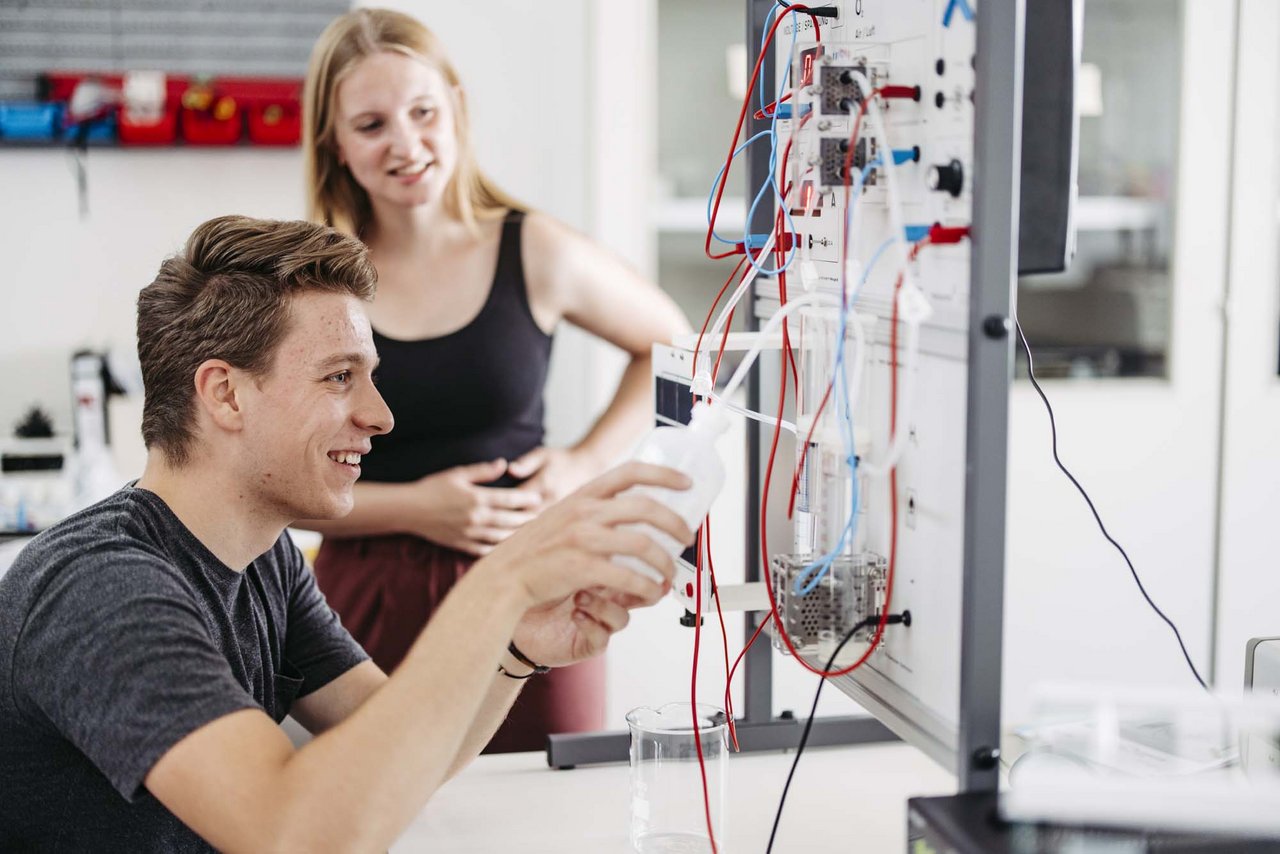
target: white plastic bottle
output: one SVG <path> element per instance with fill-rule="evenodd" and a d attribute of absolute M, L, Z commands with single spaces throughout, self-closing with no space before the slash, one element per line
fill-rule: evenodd
<path fill-rule="evenodd" d="M 692 530 L 697 529 L 723 486 L 726 473 L 715 447 L 718 437 L 728 429 L 729 422 L 721 406 L 698 401 L 693 407 L 690 424 L 686 426 L 661 426 L 654 429 L 642 442 L 633 456 L 634 460 L 673 468 L 688 476 L 693 483 L 688 490 L 672 490 L 654 487 L 636 487 L 631 492 L 649 495 L 676 512 Z M 647 525 L 636 526 L 653 539 L 675 559 L 686 547 L 662 532 Z M 662 580 L 658 572 L 648 564 L 632 556 L 615 556 L 615 561 L 658 581 Z M 683 589 L 676 583 L 677 593 Z"/>

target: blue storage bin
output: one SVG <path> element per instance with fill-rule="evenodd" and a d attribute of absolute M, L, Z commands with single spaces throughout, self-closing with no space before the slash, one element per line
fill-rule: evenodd
<path fill-rule="evenodd" d="M 116 113 L 114 112 L 95 119 L 88 124 L 88 130 L 85 141 L 89 144 L 113 143 L 117 141 L 117 122 Z M 63 130 L 64 141 L 73 142 L 79 138 L 79 128 L 75 125 L 71 125 Z"/>
<path fill-rule="evenodd" d="M 97 142 L 114 142 L 117 136 L 116 127 L 116 116 L 114 112 L 95 121 L 91 124 L 89 133 L 87 138 L 90 143 Z"/>
<path fill-rule="evenodd" d="M 0 138 L 7 140 L 51 140 L 55 138 L 61 122 L 62 105 L 54 103 L 28 102 L 2 102 L 0 106 Z"/>

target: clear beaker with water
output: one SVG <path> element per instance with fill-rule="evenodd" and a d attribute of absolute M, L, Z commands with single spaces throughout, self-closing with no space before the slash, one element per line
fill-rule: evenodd
<path fill-rule="evenodd" d="M 630 730 L 631 845 L 640 854 L 702 854 L 711 850 L 697 746 L 701 743 L 712 829 L 718 846 L 724 847 L 727 743 L 727 717 L 721 709 L 707 704 L 697 704 L 697 737 L 695 741 L 692 712 L 690 703 L 672 703 L 655 710 L 648 707 L 636 708 L 626 715 Z"/>

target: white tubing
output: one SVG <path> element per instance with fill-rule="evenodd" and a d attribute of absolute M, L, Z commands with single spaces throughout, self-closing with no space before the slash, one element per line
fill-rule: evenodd
<path fill-rule="evenodd" d="M 744 278 L 721 309 L 707 335 L 708 340 L 714 341 L 719 333 L 727 322 L 729 314 L 741 300 L 759 273 L 759 266 L 749 265 L 750 269 Z M 813 171 L 811 166 L 793 183 L 789 193 L 781 202 L 784 207 L 789 206 L 789 201 L 802 183 L 802 179 Z M 773 228 L 770 233 L 769 239 L 759 252 L 759 257 L 765 257 L 771 252 L 776 241 L 777 229 Z M 810 208 L 806 205 L 806 218 Z M 751 251 L 745 247 L 743 251 Z"/>
<path fill-rule="evenodd" d="M 847 309 L 849 317 L 846 321 L 846 328 L 851 322 L 855 329 L 854 371 L 849 391 L 849 401 L 848 405 L 851 417 L 859 395 L 864 365 L 865 353 L 865 331 L 862 326 L 861 320 L 851 306 Z M 843 347 L 843 340 L 839 343 Z"/>
<path fill-rule="evenodd" d="M 899 365 L 898 370 L 905 372 L 899 404 L 899 410 L 904 416 L 898 420 L 898 425 L 890 446 L 882 460 L 862 463 L 859 467 L 870 476 L 879 478 L 888 474 L 902 456 L 909 430 L 904 422 L 912 411 L 916 380 L 915 364 L 919 353 L 919 323 L 908 323 L 906 331 L 906 355 Z"/>
<path fill-rule="evenodd" d="M 721 396 L 725 398 L 732 397 L 759 355 L 768 336 L 776 331 L 786 317 L 795 311 L 806 306 L 824 302 L 838 307 L 838 302 L 830 295 L 817 292 L 811 292 L 791 300 L 771 317 L 765 327 L 758 333 L 756 342 L 744 357 Z"/>
<path fill-rule="evenodd" d="M 713 401 L 721 403 L 727 410 L 741 415 L 769 426 L 776 426 L 794 435 L 798 432 L 796 425 L 785 420 L 780 420 L 765 414 L 739 406 L 726 399 L 721 395 L 712 393 L 708 397 Z"/>
<path fill-rule="evenodd" d="M 883 170 L 886 178 L 890 223 L 892 234 L 899 249 L 901 266 L 904 272 L 904 287 L 908 286 L 915 287 L 908 260 L 908 251 L 906 247 L 904 223 L 893 160 L 893 149 L 888 138 L 887 129 L 877 100 L 869 95 L 874 90 L 866 76 L 857 70 L 851 70 L 855 81 L 868 100 L 868 113 L 873 119 L 873 130 L 879 141 L 880 154 L 884 164 Z"/>

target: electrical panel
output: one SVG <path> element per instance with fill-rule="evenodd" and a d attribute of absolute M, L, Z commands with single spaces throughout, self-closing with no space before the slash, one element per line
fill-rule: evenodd
<path fill-rule="evenodd" d="M 835 20 L 785 16 L 775 35 L 777 66 L 769 101 L 790 92 L 788 117 L 774 123 L 787 162 L 778 187 L 786 194 L 784 228 L 794 234 L 792 259 L 781 259 L 790 296 L 814 294 L 815 304 L 798 313 L 789 333 L 799 354 L 793 459 L 773 464 L 799 472 L 795 500 L 779 495 L 769 506 L 792 511 L 790 552 L 769 554 L 784 632 L 774 633 L 777 646 L 797 652 L 812 666 L 825 667 L 838 646 L 853 633 L 831 665 L 835 672 L 863 662 L 835 682 L 864 703 L 872 695 L 910 722 L 921 742 L 938 744 L 935 756 L 949 753 L 958 724 L 965 477 L 970 255 L 969 227 L 973 218 L 976 46 L 973 8 L 962 0 L 912 3 L 853 0 L 834 4 Z M 766 318 L 781 306 L 781 296 L 760 283 L 756 309 Z M 906 612 L 910 625 L 881 625 L 879 616 Z M 822 602 L 838 600 L 844 610 L 800 605 L 811 596 Z"/>
<path fill-rule="evenodd" d="M 762 17 L 760 54 L 775 57 L 772 74 L 756 64 L 743 111 L 758 122 L 744 134 L 742 121 L 733 132 L 732 155 L 711 191 L 707 248 L 712 259 L 742 255 L 738 286 L 710 325 L 689 382 L 694 393 L 741 407 L 734 393 L 747 369 L 759 372 L 759 390 L 748 399 L 748 416 L 762 422 L 759 563 L 770 592 L 774 645 L 833 681 L 902 736 L 963 775 L 969 772 L 956 758 L 978 737 L 997 755 L 1000 595 L 982 597 L 983 589 L 1002 590 L 1004 447 L 1012 350 L 1006 338 L 1016 268 L 1018 127 L 1020 3 L 986 0 L 991 18 L 979 19 L 975 0 L 844 0 L 819 6 L 747 4 Z M 748 293 L 762 341 L 743 361 L 723 391 L 710 371 L 727 313 Z M 740 236 L 718 233 L 715 218 L 734 157 L 751 147 L 753 167 L 746 229 Z M 969 692 L 990 677 L 981 651 L 994 650 L 995 695 L 962 707 L 962 681 L 975 674 Z M 985 608 L 995 615 L 995 639 L 963 637 Z M 979 28 L 985 24 L 997 40 L 990 58 L 979 57 Z M 994 100 L 985 105 L 979 80 L 985 72 Z M 991 406 L 976 406 L 990 392 Z"/>

